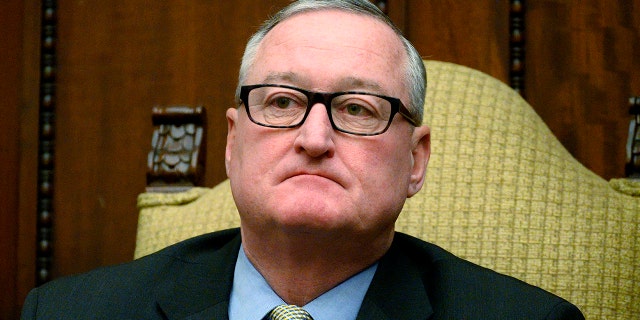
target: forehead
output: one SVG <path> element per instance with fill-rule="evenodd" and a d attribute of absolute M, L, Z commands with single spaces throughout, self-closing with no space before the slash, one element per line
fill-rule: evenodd
<path fill-rule="evenodd" d="M 404 48 L 399 38 L 391 28 L 379 20 L 365 15 L 336 10 L 324 10 L 295 14 L 277 25 L 266 35 L 258 49 L 253 67 L 249 70 L 248 81 L 283 81 L 313 89 L 333 90 L 335 86 L 342 86 L 349 84 L 356 86 L 363 85 L 382 88 L 386 94 L 399 94 L 405 57 Z"/>

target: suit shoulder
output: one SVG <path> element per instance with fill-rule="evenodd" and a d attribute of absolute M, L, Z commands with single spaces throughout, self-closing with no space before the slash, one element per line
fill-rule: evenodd
<path fill-rule="evenodd" d="M 455 312 L 455 314 L 445 314 L 457 318 L 468 318 L 491 319 L 500 314 L 501 318 L 556 319 L 584 319 L 577 308 L 565 300 L 551 293 L 510 276 L 502 274 L 460 258 L 449 252 L 435 245 L 404 234 L 396 234 L 396 239 L 394 243 L 410 260 L 420 270 L 436 312 Z"/>
<path fill-rule="evenodd" d="M 32 313 L 45 318 L 54 318 L 59 317 L 83 319 L 86 315 L 102 311 L 111 313 L 111 316 L 104 314 L 105 319 L 121 312 L 119 316 L 132 318 L 131 313 L 151 314 L 155 312 L 155 298 L 150 292 L 159 284 L 175 276 L 176 272 L 197 264 L 204 260 L 215 260 L 215 255 L 224 247 L 232 243 L 239 233 L 236 229 L 213 233 L 185 240 L 160 251 L 127 263 L 99 268 L 85 273 L 69 276 L 54 280 L 32 291 L 25 302 L 25 306 L 23 310 L 23 318 L 31 318 L 25 315 Z M 219 263 L 235 262 L 232 258 Z M 236 246 L 232 245 L 229 251 L 232 252 Z M 96 315 L 94 318 L 104 318 Z"/>
<path fill-rule="evenodd" d="M 73 285 L 75 283 L 92 283 L 96 281 L 105 281 L 106 278 L 110 282 L 126 282 L 130 287 L 132 283 L 139 282 L 153 282 L 156 278 L 163 277 L 164 273 L 168 272 L 175 263 L 196 263 L 210 255 L 214 254 L 237 237 L 239 233 L 239 229 L 232 229 L 206 234 L 182 241 L 156 252 L 129 262 L 111 266 L 101 267 L 88 272 L 59 279 L 51 282 L 51 286 L 61 286 L 67 284 Z"/>

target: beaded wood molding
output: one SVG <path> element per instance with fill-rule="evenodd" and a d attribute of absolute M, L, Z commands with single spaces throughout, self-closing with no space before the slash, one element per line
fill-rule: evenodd
<path fill-rule="evenodd" d="M 44 0 L 42 3 L 41 20 L 40 83 L 39 104 L 38 164 L 37 175 L 38 184 L 37 197 L 37 229 L 36 258 L 36 284 L 40 285 L 50 280 L 52 263 L 53 241 L 52 237 L 53 231 L 54 206 L 53 208 L 54 182 L 55 127 L 56 68 L 57 64 L 56 54 L 57 28 L 57 6 L 55 0 Z"/>
<path fill-rule="evenodd" d="M 629 128 L 629 135 L 627 145 L 627 159 L 628 161 L 625 167 L 625 173 L 628 178 L 640 179 L 640 96 L 634 96 L 629 98 L 629 112 L 632 117 Z"/>
<path fill-rule="evenodd" d="M 525 97 L 525 83 L 524 79 L 525 75 L 525 0 L 515 0 L 510 2 L 509 22 L 510 42 L 509 41 L 510 65 L 509 72 L 510 86 L 522 96 Z"/>

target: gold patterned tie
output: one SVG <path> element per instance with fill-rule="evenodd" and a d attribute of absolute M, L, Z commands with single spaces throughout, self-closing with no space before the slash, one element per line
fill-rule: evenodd
<path fill-rule="evenodd" d="M 272 310 L 269 314 L 267 319 L 274 320 L 313 320 L 310 314 L 302 308 L 294 305 L 279 305 Z"/>

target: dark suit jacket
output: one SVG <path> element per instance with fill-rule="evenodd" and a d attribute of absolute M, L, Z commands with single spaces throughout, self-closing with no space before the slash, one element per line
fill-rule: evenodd
<path fill-rule="evenodd" d="M 240 245 L 239 228 L 196 237 L 177 244 L 158 252 L 126 264 L 98 269 L 91 272 L 54 281 L 32 291 L 27 298 L 22 315 L 24 319 L 226 319 L 235 263 Z M 458 258 L 436 246 L 398 232 L 388 253 L 382 258 L 359 312 L 357 319 L 583 319 L 579 310 L 565 300 L 513 278 L 496 273 Z"/>

